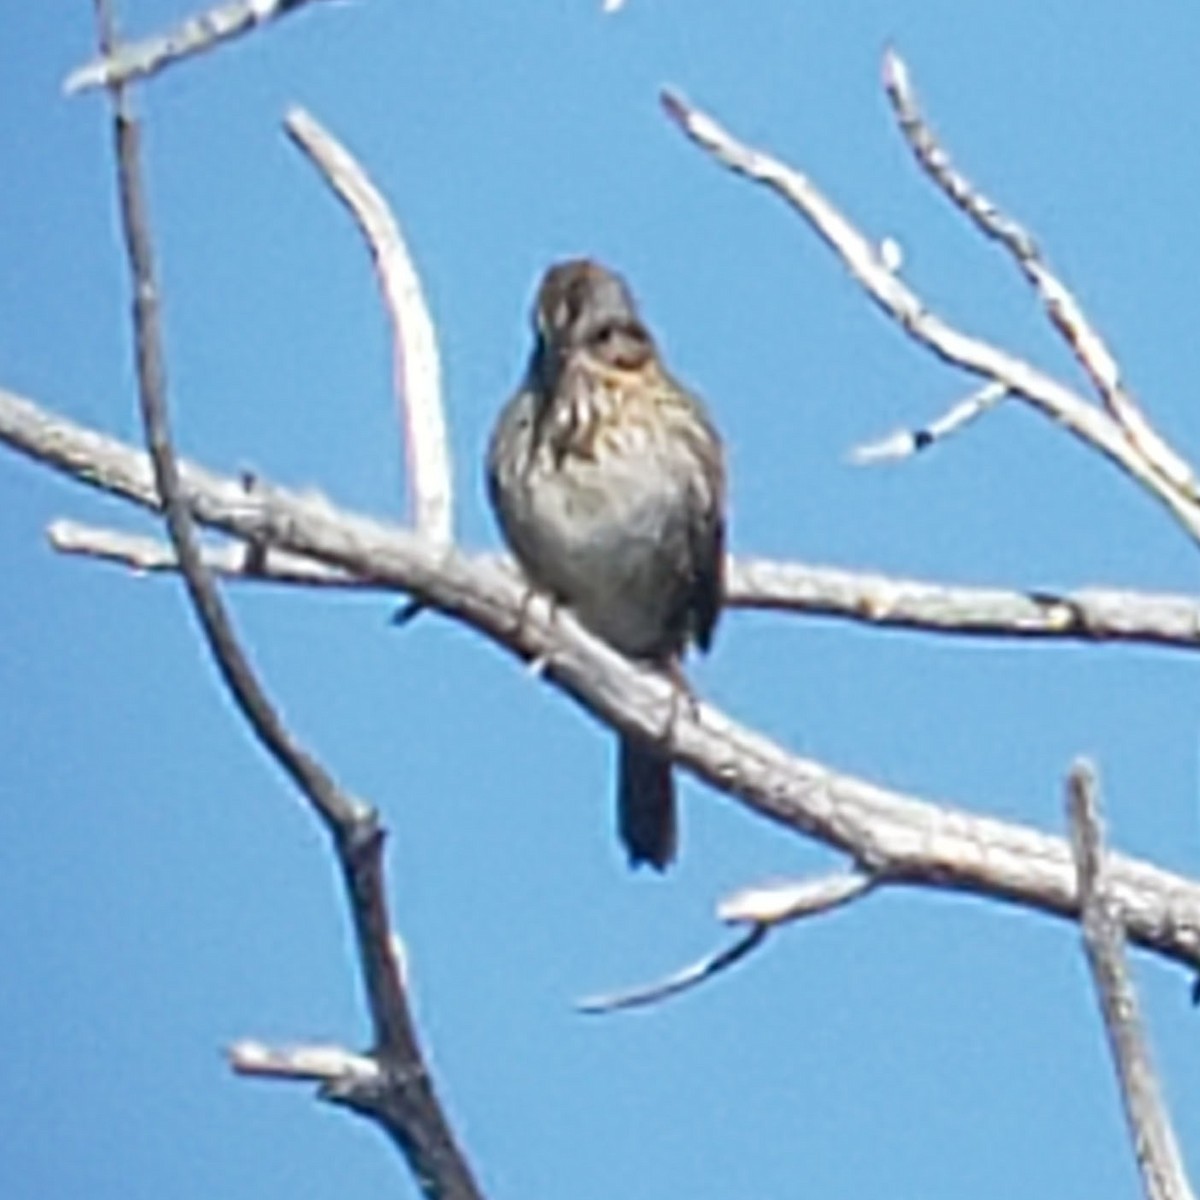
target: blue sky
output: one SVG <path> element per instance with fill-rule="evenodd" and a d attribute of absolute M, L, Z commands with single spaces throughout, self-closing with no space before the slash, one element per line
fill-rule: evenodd
<path fill-rule="evenodd" d="M 557 257 L 593 253 L 627 274 L 677 373 L 706 396 L 730 447 L 733 550 L 953 581 L 1037 588 L 1196 589 L 1197 551 L 1124 477 L 1016 406 L 913 463 L 867 471 L 845 465 L 852 445 L 932 417 L 971 386 L 888 325 L 793 213 L 688 146 L 656 107 L 666 82 L 813 176 L 868 232 L 903 244 L 907 276 L 944 314 L 1079 382 L 1016 275 L 915 172 L 891 124 L 878 82 L 882 47 L 895 43 L 960 165 L 1027 224 L 1112 342 L 1146 408 L 1186 453 L 1197 445 L 1195 303 L 1199 13 L 1190 6 L 1040 3 L 883 5 L 630 3 L 614 18 L 591 2 L 407 5 L 364 0 L 312 9 L 223 53 L 164 75 L 142 94 L 176 422 L 186 453 L 212 466 L 321 489 L 340 503 L 400 519 L 406 511 L 385 325 L 365 255 L 345 216 L 279 131 L 285 107 L 302 102 L 354 149 L 395 204 L 420 267 L 441 337 L 464 543 L 496 545 L 478 468 L 490 423 L 521 369 L 535 277 Z M 668 972 L 721 940 L 712 905 L 744 883 L 828 869 L 835 858 L 687 782 L 682 865 L 664 880 L 627 874 L 611 830 L 611 742 L 601 729 L 471 632 L 428 615 L 402 633 L 388 627 L 390 601 L 245 589 L 231 596 L 240 627 L 292 726 L 387 817 L 393 890 L 423 1030 L 450 1109 L 490 1196 L 824 1195 L 1129 1197 L 1138 1186 L 1075 931 L 1027 913 L 945 895 L 886 894 L 790 931 L 723 981 L 650 1012 L 585 1019 L 573 1000 Z M 236 1037 L 361 1043 L 366 1034 L 334 872 L 314 823 L 249 737 L 217 684 L 176 584 L 53 556 L 42 531 L 58 515 L 147 529 L 144 519 L 5 454 L 0 463 L 0 956 L 0 1173 L 7 1197 L 108 1197 L 416 1194 L 380 1136 L 296 1089 L 233 1080 L 219 1054 Z M 1078 752 L 1097 756 L 1114 843 L 1184 873 L 1197 872 L 1197 668 L 1187 655 L 1141 648 L 1002 645 L 736 612 L 693 677 L 703 693 L 801 753 L 900 789 L 1052 829 L 1061 826 L 1061 777 Z M 0 384 L 122 436 L 135 433 L 125 280 L 116 242 L 108 131 L 100 98 L 63 99 L 60 80 L 91 52 L 91 5 L 10 4 L 1 17 Z M 1197 1020 L 1178 969 L 1135 959 L 1169 1099 L 1194 1162 L 1200 1107 Z M 128 31 L 157 30 L 188 10 L 176 2 L 123 3 Z"/>

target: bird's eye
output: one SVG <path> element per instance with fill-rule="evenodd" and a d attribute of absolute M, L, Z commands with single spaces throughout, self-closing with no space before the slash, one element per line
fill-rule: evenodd
<path fill-rule="evenodd" d="M 624 347 L 633 352 L 643 349 L 649 341 L 646 331 L 638 322 L 626 320 L 612 320 L 598 325 L 591 333 L 590 338 L 592 345 L 599 349 L 611 350 L 615 347 Z"/>

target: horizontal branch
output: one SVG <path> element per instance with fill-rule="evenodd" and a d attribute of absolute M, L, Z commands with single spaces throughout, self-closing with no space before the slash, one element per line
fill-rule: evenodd
<path fill-rule="evenodd" d="M 1194 651 L 1200 649 L 1200 601 L 1185 595 L 1094 588 L 1062 593 L 1027 593 L 997 588 L 954 586 L 793 562 L 736 558 L 728 563 L 726 604 L 731 608 L 798 613 L 921 632 L 1006 638 L 1148 644 Z M 345 589 L 386 590 L 385 585 L 279 549 L 234 543 L 204 547 L 209 568 L 227 580 Z M 177 564 L 171 548 L 160 539 L 58 519 L 47 530 L 51 545 L 61 552 L 92 557 L 122 565 L 139 573 L 176 572 Z M 0 423 L 6 396 L 0 389 Z M 119 443 L 111 443 L 117 454 L 126 453 Z"/>
<path fill-rule="evenodd" d="M 545 661 L 544 677 L 601 720 L 641 738 L 659 737 L 671 716 L 673 759 L 693 774 L 772 821 L 842 850 L 882 883 L 906 883 L 968 892 L 1075 919 L 1079 894 L 1070 850 L 1063 838 L 894 792 L 791 754 L 704 703 L 678 707 L 671 683 L 632 663 L 586 632 L 565 610 L 553 616 L 527 603 L 526 585 L 505 563 L 437 546 L 401 529 L 336 509 L 325 499 L 302 496 L 260 483 L 250 492 L 237 480 L 182 463 L 184 489 L 194 516 L 201 523 L 257 545 L 279 547 L 406 594 L 470 626 L 525 659 Z M 156 502 L 144 456 L 103 435 L 72 425 L 27 402 L 0 392 L 0 440 L 71 477 L 151 508 Z M 1195 969 L 1200 966 L 1200 884 L 1129 857 L 1112 856 L 1110 886 L 1125 915 L 1131 940 Z"/>
<path fill-rule="evenodd" d="M 353 1053 L 337 1046 L 313 1045 L 278 1048 L 251 1040 L 243 1040 L 232 1045 L 227 1052 L 227 1059 L 235 1073 L 250 1077 L 286 1081 L 312 1082 L 344 1088 L 351 1086 L 379 1086 L 381 1072 L 378 1062 L 371 1056 Z"/>
<path fill-rule="evenodd" d="M 261 582 L 344 589 L 371 589 L 371 584 L 313 560 L 268 547 L 255 546 L 244 542 L 228 541 L 219 545 L 203 545 L 202 554 L 206 565 L 213 574 L 232 582 Z M 139 574 L 175 574 L 178 570 L 178 561 L 169 544 L 158 538 L 93 526 L 72 520 L 60 519 L 51 523 L 46 532 L 50 545 L 61 553 L 90 557 L 124 566 Z"/>
<path fill-rule="evenodd" d="M 804 564 L 741 558 L 731 565 L 730 602 L 734 607 L 801 612 L 917 631 L 1011 638 L 1140 643 L 1195 650 L 1200 647 L 1200 601 L 1186 595 L 1094 588 L 1057 593 L 1048 591 L 1022 592 L 998 588 L 956 586 Z"/>

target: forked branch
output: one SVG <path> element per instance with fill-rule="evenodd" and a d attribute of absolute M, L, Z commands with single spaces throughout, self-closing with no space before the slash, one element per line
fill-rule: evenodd
<path fill-rule="evenodd" d="M 1124 430 L 1131 444 L 1147 463 L 1194 503 L 1200 496 L 1195 475 L 1187 461 L 1168 445 L 1151 425 L 1122 379 L 1119 363 L 1096 328 L 1091 324 L 1078 300 L 1048 266 L 1033 237 L 1020 223 L 1005 213 L 959 171 L 920 110 L 907 65 L 893 49 L 886 50 L 882 78 L 901 131 L 925 173 L 986 237 L 998 243 L 1008 252 L 1043 305 L 1051 324 L 1062 336 L 1097 391 L 1106 409 Z"/>
<path fill-rule="evenodd" d="M 375 1040 L 369 1057 L 376 1071 L 346 1070 L 337 1080 L 325 1081 L 324 1094 L 375 1119 L 405 1154 L 422 1191 L 433 1200 L 476 1200 L 480 1195 L 436 1095 L 421 1053 L 409 1008 L 405 982 L 395 953 L 384 880 L 383 834 L 374 811 L 342 790 L 331 775 L 287 729 L 242 648 L 196 537 L 195 520 L 174 449 L 170 424 L 157 281 L 140 157 L 140 127 L 123 83 L 110 82 L 121 227 L 127 251 L 132 291 L 137 388 L 144 433 L 153 472 L 153 495 L 160 500 L 168 532 L 194 612 L 224 682 L 257 739 L 286 772 L 326 826 L 335 847 L 349 902 Z M 116 53 L 115 23 L 109 0 L 95 0 L 101 56 L 108 58 Z"/>
<path fill-rule="evenodd" d="M 527 660 L 546 660 L 546 678 L 603 721 L 643 737 L 660 736 L 674 690 L 657 675 L 636 666 L 589 635 L 563 610 L 552 621 L 526 603 L 526 586 L 503 561 L 432 545 L 412 532 L 336 508 L 324 499 L 292 493 L 261 481 L 249 492 L 239 480 L 183 464 L 183 486 L 194 516 L 202 524 L 263 548 L 267 563 L 278 550 L 295 554 L 376 586 L 405 594 L 472 627 Z M 899 794 L 795 756 L 705 704 L 680 707 L 673 724 L 672 757 L 692 773 L 771 821 L 840 849 L 880 881 L 971 892 L 1073 919 L 1078 915 L 1076 882 L 1069 849 L 1062 838 Z M 147 508 L 157 506 L 143 455 L 130 448 L 0 392 L 0 439 L 63 473 Z M 1114 856 L 1112 879 L 1127 913 L 1130 939 L 1193 968 L 1200 966 L 1200 885 L 1137 860 Z"/>
<path fill-rule="evenodd" d="M 806 175 L 736 138 L 717 121 L 673 91 L 662 94 L 663 108 L 683 132 L 722 165 L 769 188 L 796 209 L 838 256 L 872 300 L 912 338 L 945 361 L 983 379 L 987 385 L 1021 399 L 1116 465 L 1168 509 L 1193 540 L 1200 541 L 1200 507 L 1190 467 L 1151 429 L 1120 382 L 1115 364 L 1068 291 L 1045 267 L 1027 235 L 972 190 L 942 155 L 919 149 L 918 155 L 928 171 L 978 223 L 1010 249 L 1042 296 L 1057 328 L 1067 337 L 1112 410 L 1100 408 L 1031 363 L 990 342 L 964 332 L 932 310 L 901 277 L 896 254 L 867 237 Z M 922 147 L 927 130 L 909 111 L 911 95 L 898 57 L 888 59 L 895 101 L 902 109 L 902 125 Z"/>

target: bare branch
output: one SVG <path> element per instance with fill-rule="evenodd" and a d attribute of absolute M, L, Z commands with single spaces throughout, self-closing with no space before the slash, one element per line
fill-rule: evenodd
<path fill-rule="evenodd" d="M 1075 874 L 1066 842 L 1025 826 L 981 817 L 881 788 L 790 754 L 704 704 L 681 706 L 674 714 L 672 758 L 719 791 L 729 793 L 765 818 L 838 848 L 881 881 L 971 892 L 1075 920 L 1078 911 Z M 335 509 L 323 498 L 298 495 L 262 482 L 249 494 L 239 481 L 185 464 L 182 475 L 192 514 L 201 523 L 235 537 L 310 558 L 415 599 L 474 628 L 527 660 L 545 659 L 545 678 L 604 721 L 645 738 L 659 738 L 676 696 L 672 684 L 625 659 L 582 629 L 567 610 L 552 618 L 527 602 L 527 587 L 500 559 L 436 547 L 408 531 Z M 148 507 L 156 506 L 143 455 L 0 391 L 0 439 L 62 473 Z M 1133 941 L 1194 969 L 1200 966 L 1200 884 L 1137 860 L 1114 856 L 1111 870 Z"/>
<path fill-rule="evenodd" d="M 727 923 L 749 925 L 747 933 L 733 943 L 659 981 L 626 990 L 588 998 L 576 1005 L 582 1013 L 599 1014 L 662 1002 L 711 980 L 746 957 L 765 942 L 767 933 L 779 925 L 835 909 L 867 894 L 878 880 L 863 871 L 844 871 L 817 879 L 759 885 L 726 898 L 718 907 L 718 918 Z"/>
<path fill-rule="evenodd" d="M 261 581 L 316 587 L 363 590 L 375 587 L 370 582 L 356 579 L 320 563 L 268 547 L 260 556 L 247 543 L 231 542 L 221 545 L 202 545 L 200 551 L 208 570 L 214 575 L 230 581 Z M 53 548 L 62 553 L 95 558 L 126 567 L 139 574 L 174 573 L 178 572 L 178 559 L 169 544 L 156 538 L 93 526 L 61 518 L 47 528 L 47 538 Z"/>
<path fill-rule="evenodd" d="M 1122 917 L 1117 900 L 1109 891 L 1095 768 L 1082 759 L 1074 764 L 1068 778 L 1067 811 L 1075 864 L 1078 873 L 1083 940 L 1119 1082 L 1126 1117 L 1148 1200 L 1193 1200 L 1177 1142 L 1151 1061 L 1135 988 L 1125 959 Z"/>
<path fill-rule="evenodd" d="M 139 403 L 156 495 L 160 496 L 170 538 L 192 606 L 222 678 L 254 734 L 303 793 L 332 836 L 349 901 L 375 1039 L 374 1053 L 383 1082 L 352 1079 L 324 1094 L 375 1118 L 404 1152 L 422 1191 L 433 1200 L 477 1200 L 479 1193 L 428 1078 L 408 1006 L 404 980 L 395 954 L 383 877 L 382 834 L 375 812 L 342 790 L 329 773 L 287 730 L 248 661 L 200 549 L 173 444 L 168 408 L 157 282 L 140 158 L 140 130 L 122 83 L 110 84 L 119 202 L 133 295 L 134 339 Z M 95 0 L 101 54 L 107 56 L 117 41 L 110 0 Z M 267 541 L 252 534 L 247 540 L 253 548 Z"/>
<path fill-rule="evenodd" d="M 1010 393 L 1003 385 L 993 382 L 983 386 L 955 405 L 939 418 L 922 428 L 912 431 L 899 431 L 882 440 L 855 448 L 850 454 L 850 461 L 856 465 L 866 465 L 909 457 L 928 448 L 975 421 L 993 408 Z"/>
<path fill-rule="evenodd" d="M 243 1076 L 279 1080 L 309 1082 L 345 1087 L 350 1084 L 378 1086 L 381 1076 L 379 1065 L 373 1057 L 353 1053 L 337 1046 L 322 1046 L 270 1047 L 257 1041 L 243 1040 L 230 1047 L 227 1053 L 228 1062 L 234 1072 Z"/>
<path fill-rule="evenodd" d="M 64 91 L 69 95 L 92 89 L 127 83 L 150 76 L 175 63 L 212 49 L 302 7 L 312 0 L 230 0 L 189 18 L 172 30 L 135 42 L 113 46 L 98 58 L 78 68 L 70 74 L 64 84 Z"/>
<path fill-rule="evenodd" d="M 1200 602 L 1191 596 L 1099 589 L 1060 593 L 953 586 L 812 565 L 757 559 L 739 559 L 728 562 L 728 607 L 804 614 L 930 633 L 1009 638 L 1157 645 L 1191 652 L 1200 649 Z M 56 418 L 53 431 L 26 419 L 31 410 L 26 403 L 0 389 L 0 439 L 66 471 L 82 470 L 80 455 L 94 454 L 88 472 L 128 498 L 153 507 L 152 493 L 139 490 L 137 452 Z M 372 575 L 360 577 L 272 547 L 252 551 L 244 544 L 204 547 L 205 560 L 212 572 L 229 580 L 386 591 L 390 586 Z M 178 563 L 170 546 L 151 538 L 59 519 L 47 531 L 52 547 L 63 552 L 99 558 L 143 573 L 176 572 Z M 510 561 L 482 554 L 476 563 Z M 200 473 L 218 488 L 218 477 Z"/>
<path fill-rule="evenodd" d="M 1190 596 L 1148 593 L 1096 588 L 1060 593 L 1046 591 L 1023 593 L 1005 589 L 954 586 L 804 564 L 740 558 L 731 563 L 729 602 L 734 607 L 799 612 L 918 631 L 1011 638 L 1147 643 L 1186 649 L 1200 648 L 1200 602 Z"/>
<path fill-rule="evenodd" d="M 867 895 L 879 881 L 876 877 L 862 871 L 843 871 L 815 879 L 770 883 L 747 888 L 724 899 L 718 907 L 718 918 L 728 923 L 743 923 L 774 926 L 830 911 Z"/>
<path fill-rule="evenodd" d="M 998 242 L 1008 251 L 1042 302 L 1052 324 L 1064 338 L 1096 388 L 1105 405 L 1149 464 L 1194 502 L 1200 494 L 1195 474 L 1189 464 L 1154 430 L 1123 383 L 1118 362 L 1067 287 L 1049 270 L 1032 236 L 972 184 L 956 167 L 921 112 L 906 63 L 890 48 L 885 52 L 883 74 L 885 89 L 900 128 L 919 165 L 952 202 L 965 213 L 985 236 Z"/>
<path fill-rule="evenodd" d="M 726 167 L 770 188 L 795 208 L 837 254 L 862 288 L 907 334 L 947 362 L 1006 388 L 1117 465 L 1166 507 L 1194 540 L 1200 541 L 1200 507 L 1146 459 L 1114 419 L 1036 367 L 998 347 L 960 331 L 930 310 L 893 268 L 895 258 L 867 239 L 805 175 L 738 141 L 710 117 L 673 92 L 663 92 L 664 109 L 688 137 Z"/>
<path fill-rule="evenodd" d="M 682 969 L 678 972 L 660 981 L 626 990 L 583 999 L 577 1003 L 577 1009 L 584 1013 L 598 1015 L 636 1007 L 643 1007 L 660 1002 L 694 988 L 720 974 L 746 957 L 764 942 L 770 929 L 766 924 L 752 927 L 732 944 Z"/>
<path fill-rule="evenodd" d="M 367 806 L 343 793 L 326 771 L 293 740 L 255 676 L 200 552 L 173 445 L 167 408 L 165 371 L 160 324 L 158 290 L 140 162 L 140 130 L 121 84 L 110 86 L 114 115 L 114 140 L 122 224 L 134 298 L 134 339 L 140 409 L 152 469 L 155 494 L 161 496 L 168 533 L 201 628 L 228 689 L 259 739 L 313 804 L 330 831 L 348 831 L 372 818 Z M 115 42 L 109 0 L 96 0 L 102 52 L 107 53 Z"/>
<path fill-rule="evenodd" d="M 422 292 L 418 275 L 397 223 L 384 198 L 349 152 L 307 112 L 295 107 L 285 117 L 285 128 L 293 140 L 308 156 L 353 215 L 368 244 L 378 273 L 382 294 L 393 324 L 397 399 L 405 428 L 413 518 L 418 532 L 438 544 L 449 544 L 453 536 L 453 488 L 435 329 Z"/>

